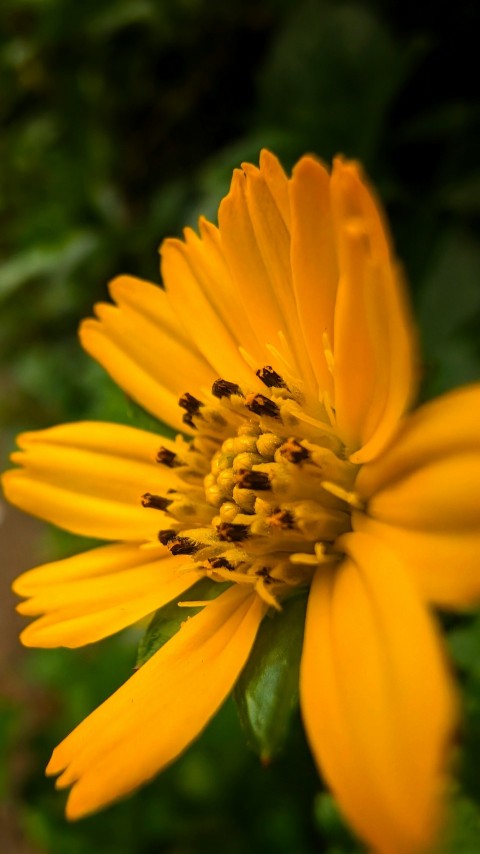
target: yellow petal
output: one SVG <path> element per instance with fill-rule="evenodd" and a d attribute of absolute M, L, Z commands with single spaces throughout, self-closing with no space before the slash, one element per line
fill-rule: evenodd
<path fill-rule="evenodd" d="M 59 584 L 88 580 L 92 578 L 99 578 L 122 570 L 126 570 L 149 562 L 153 559 L 166 554 L 166 549 L 159 544 L 153 555 L 151 549 L 141 548 L 141 543 L 116 543 L 111 545 L 103 546 L 64 559 L 51 562 L 30 570 L 17 577 L 13 583 L 12 588 L 17 595 L 26 597 L 33 596 Z"/>
<path fill-rule="evenodd" d="M 290 185 L 292 228 L 292 240 L 291 251 L 293 284 L 301 323 L 313 367 L 320 389 L 332 395 L 332 379 L 325 355 L 325 348 L 334 344 L 333 329 L 334 309 L 338 278 L 338 265 L 335 247 L 330 199 L 330 176 L 324 167 L 312 157 L 303 157 L 295 167 Z"/>
<path fill-rule="evenodd" d="M 230 296 L 233 291 L 231 277 L 223 259 L 206 241 L 202 241 L 190 230 L 185 230 L 186 242 L 175 239 L 164 240 L 161 250 L 161 266 L 162 276 L 171 302 L 189 330 L 192 339 L 208 361 L 214 373 L 213 378 L 219 377 L 234 378 L 236 382 L 252 384 L 253 374 L 241 355 L 239 348 L 241 331 L 250 328 L 240 302 L 237 316 L 235 311 L 238 295 L 233 300 Z M 251 340 L 245 335 L 244 347 L 252 346 Z M 238 317 L 238 329 L 234 328 Z M 207 230 L 203 223 L 203 231 Z"/>
<path fill-rule="evenodd" d="M 479 566 L 480 544 L 480 528 L 478 524 L 471 530 L 458 533 L 450 531 L 434 531 L 410 530 L 379 522 L 361 513 L 354 513 L 353 526 L 355 530 L 362 531 L 377 538 L 388 546 L 394 552 L 410 574 L 422 598 L 435 605 L 447 609 L 467 608 L 478 605 L 480 601 L 480 575 Z"/>
<path fill-rule="evenodd" d="M 193 381 L 197 388 L 203 386 L 209 388 L 216 376 L 177 320 L 165 292 L 151 284 L 128 276 L 121 276 L 110 283 L 110 293 L 118 306 L 100 304 L 96 306 L 97 319 L 87 319 L 80 327 L 80 339 L 87 352 L 101 364 L 119 386 L 133 399 L 161 420 L 187 433 L 182 420 L 182 412 L 178 405 L 179 396 L 190 389 Z"/>
<path fill-rule="evenodd" d="M 362 467 L 357 480 L 357 486 L 363 496 L 367 498 L 425 466 L 465 453 L 480 453 L 480 431 L 478 426 L 480 415 L 480 383 L 452 391 L 420 407 L 405 419 L 395 440 L 379 458 L 367 466 Z"/>
<path fill-rule="evenodd" d="M 116 544 L 98 548 L 86 553 L 39 567 L 24 574 L 13 585 L 15 592 L 31 597 L 16 609 L 26 616 L 44 615 L 22 631 L 21 640 L 26 646 L 49 647 L 63 646 L 76 647 L 99 640 L 128 626 L 175 598 L 201 577 L 193 568 L 189 571 L 184 558 L 172 556 L 160 546 L 156 554 L 150 549 L 141 549 L 138 544 Z"/>
<path fill-rule="evenodd" d="M 50 775 L 64 772 L 58 781 L 59 787 L 74 784 L 67 806 L 67 815 L 73 819 L 94 811 L 127 793 L 148 780 L 179 755 L 203 729 L 230 691 L 248 656 L 265 609 L 258 596 L 245 587 L 236 585 L 211 603 L 199 614 L 186 620 L 179 632 L 163 647 L 124 685 L 70 734 L 55 750 L 47 770 Z"/>
<path fill-rule="evenodd" d="M 458 454 L 428 463 L 401 478 L 390 486 L 386 486 L 374 495 L 368 503 L 368 514 L 374 518 L 404 528 L 442 533 L 460 533 L 478 529 L 480 522 L 480 452 Z"/>
<path fill-rule="evenodd" d="M 355 487 L 367 503 L 366 514 L 358 513 L 354 515 L 354 527 L 372 534 L 394 548 L 414 578 L 422 595 L 434 603 L 448 607 L 468 606 L 480 601 L 479 555 L 480 551 L 480 503 L 478 485 L 480 478 L 480 438 L 477 415 L 480 411 L 480 386 L 472 386 L 452 392 L 421 407 L 405 420 L 395 440 L 381 457 L 361 469 Z"/>
<path fill-rule="evenodd" d="M 222 201 L 219 211 L 219 222 L 221 241 L 232 276 L 247 312 L 254 322 L 257 336 L 264 346 L 271 345 L 281 352 L 291 374 L 311 387 L 314 381 L 313 374 L 299 322 L 292 282 L 290 258 L 290 238 L 285 207 L 285 192 L 289 191 L 286 177 L 277 170 L 274 175 L 267 155 L 262 161 L 260 170 L 248 164 L 243 164 L 243 170 L 235 170 L 229 194 Z M 265 167 L 270 175 L 267 181 L 264 176 Z M 276 368 L 283 373 L 281 364 L 277 363 Z"/>
<path fill-rule="evenodd" d="M 306 729 L 315 758 L 349 822 L 373 849 L 384 854 L 411 854 L 431 845 L 439 823 L 446 753 L 455 718 L 455 704 L 447 670 L 435 628 L 405 571 L 386 547 L 362 533 L 345 534 L 338 545 L 349 555 L 338 569 L 318 569 L 309 598 L 301 673 L 301 700 Z"/>
<path fill-rule="evenodd" d="M 290 203 L 288 185 L 288 179 L 277 157 L 265 148 L 260 153 L 260 171 L 272 197 L 285 223 L 287 229 L 290 229 Z"/>
<path fill-rule="evenodd" d="M 348 447 L 356 452 L 350 457 L 354 463 L 364 463 L 378 456 L 397 429 L 399 419 L 410 404 L 416 389 L 416 337 L 400 270 L 390 249 L 387 229 L 372 193 L 366 184 L 356 164 L 336 159 L 330 185 L 339 263 L 339 281 L 334 320 L 334 368 L 335 402 L 338 427 Z"/>
<path fill-rule="evenodd" d="M 154 539 L 165 518 L 162 512 L 142 508 L 141 497 L 145 492 L 164 493 L 167 488 L 179 488 L 180 482 L 173 472 L 155 463 L 155 455 L 160 443 L 174 449 L 174 444 L 143 430 L 116 424 L 81 422 L 21 435 L 17 441 L 22 449 L 12 455 L 12 460 L 24 468 L 9 471 L 3 477 L 4 492 L 11 503 L 43 519 L 78 534 L 112 540 L 130 540 Z"/>

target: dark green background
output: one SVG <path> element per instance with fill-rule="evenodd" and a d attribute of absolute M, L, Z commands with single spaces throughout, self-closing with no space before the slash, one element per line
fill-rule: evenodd
<path fill-rule="evenodd" d="M 5 429 L 5 451 L 15 431 L 87 416 L 135 422 L 138 417 L 75 341 L 77 323 L 105 293 L 105 281 L 123 271 L 158 280 L 157 247 L 163 237 L 178 234 L 202 212 L 214 219 L 218 202 L 227 189 L 232 168 L 245 159 L 256 161 L 261 146 L 273 149 L 288 168 L 307 150 L 327 160 L 338 151 L 361 159 L 384 200 L 411 285 L 424 353 L 424 398 L 480 377 L 480 252 L 476 237 L 480 220 L 479 103 L 476 79 L 479 19 L 477 3 L 360 2 L 175 0 L 2 0 L 0 14 L 0 417 Z M 135 659 L 135 636 L 128 633 L 83 651 L 35 652 L 13 658 L 22 675 L 22 692 L 7 679 L 0 704 L 0 787 L 8 853 L 83 854 L 91 849 L 120 854 L 269 851 L 297 854 L 320 851 L 341 854 L 357 850 L 320 785 L 297 721 L 283 756 L 265 770 L 246 748 L 233 704 L 227 706 L 197 745 L 159 779 L 127 802 L 73 826 L 62 817 L 63 798 L 41 774 L 53 746 L 79 719 L 128 675 Z M 459 739 L 459 786 L 446 852 L 477 852 L 480 848 L 480 620 L 469 616 L 444 619 L 465 697 L 466 723 Z M 45 533 L 36 560 L 78 550 L 74 539 Z"/>

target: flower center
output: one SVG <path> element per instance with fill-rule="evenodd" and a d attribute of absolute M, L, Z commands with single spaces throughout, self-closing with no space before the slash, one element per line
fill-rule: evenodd
<path fill-rule="evenodd" d="M 182 420 L 195 430 L 195 437 L 189 442 L 177 436 L 175 452 L 162 446 L 156 461 L 171 468 L 184 484 L 184 488 L 169 490 L 165 496 L 145 494 L 142 499 L 143 506 L 162 510 L 167 525 L 159 531 L 159 539 L 175 555 L 190 555 L 202 571 L 213 580 L 253 584 L 268 603 L 274 606 L 299 586 L 307 586 L 318 563 L 339 559 L 334 547 L 337 537 L 350 530 L 351 506 L 358 506 L 358 498 L 353 490 L 358 467 L 347 461 L 345 447 L 338 436 L 323 405 L 306 406 L 300 393 L 290 389 L 278 373 L 267 365 L 256 373 L 266 388 L 264 393 L 243 390 L 235 383 L 220 378 L 213 384 L 210 403 L 203 403 L 187 392 L 178 403 L 186 411 Z"/>

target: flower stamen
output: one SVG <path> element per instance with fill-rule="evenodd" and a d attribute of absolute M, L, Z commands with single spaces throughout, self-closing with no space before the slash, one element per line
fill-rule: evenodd
<path fill-rule="evenodd" d="M 172 502 L 172 500 L 162 496 L 146 492 L 141 497 L 141 501 L 142 507 L 156 509 L 166 511 Z"/>
<path fill-rule="evenodd" d="M 238 384 L 219 378 L 213 383 L 211 391 L 213 395 L 219 399 L 225 398 L 229 398 L 233 395 L 244 397 L 242 390 Z"/>
<path fill-rule="evenodd" d="M 286 383 L 284 380 L 271 366 L 268 365 L 256 371 L 256 376 L 269 388 L 278 388 L 289 389 Z"/>
<path fill-rule="evenodd" d="M 265 416 L 276 419 L 280 418 L 280 408 L 273 400 L 259 393 L 253 393 L 248 395 L 247 394 L 245 406 L 253 413 L 259 416 Z"/>

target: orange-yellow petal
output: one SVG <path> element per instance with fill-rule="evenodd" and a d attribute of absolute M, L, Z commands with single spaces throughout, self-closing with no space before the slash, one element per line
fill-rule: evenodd
<path fill-rule="evenodd" d="M 178 405 L 179 396 L 190 389 L 193 381 L 196 388 L 203 386 L 209 388 L 216 376 L 178 320 L 183 314 L 174 312 L 167 296 L 161 288 L 130 276 L 121 276 L 110 282 L 110 292 L 116 305 L 100 304 L 96 306 L 97 318 L 84 321 L 80 328 L 80 339 L 87 352 L 101 364 L 119 386 L 133 399 L 161 420 L 182 431 L 189 432 L 182 421 L 182 412 Z"/>
<path fill-rule="evenodd" d="M 6 472 L 2 479 L 6 496 L 12 503 L 31 514 L 78 534 L 110 540 L 138 541 L 144 539 L 155 539 L 164 517 L 162 512 L 146 509 L 141 506 L 141 497 L 145 492 L 164 493 L 167 488 L 178 488 L 180 483 L 173 472 L 155 463 L 155 455 L 160 444 L 174 449 L 174 444 L 143 430 L 116 424 L 85 422 L 79 422 L 21 435 L 17 440 L 21 450 L 12 454 L 12 460 L 23 467 Z"/>
<path fill-rule="evenodd" d="M 421 597 L 437 606 L 447 609 L 467 608 L 478 605 L 480 601 L 480 528 L 478 524 L 472 530 L 463 532 L 409 530 L 380 522 L 361 513 L 354 513 L 353 529 L 369 534 L 385 544 L 394 552 L 411 576 Z"/>
<path fill-rule="evenodd" d="M 17 595 L 24 597 L 35 596 L 61 583 L 80 582 L 95 578 L 106 577 L 119 571 L 134 568 L 166 554 L 166 549 L 159 544 L 157 549 L 150 548 L 142 548 L 142 543 L 116 543 L 100 547 L 63 559 L 47 563 L 25 572 L 16 578 L 11 587 Z"/>
<path fill-rule="evenodd" d="M 480 411 L 480 386 L 471 386 L 450 393 L 421 407 L 405 420 L 395 440 L 381 457 L 361 469 L 355 487 L 367 503 L 366 513 L 355 513 L 354 528 L 373 534 L 395 550 L 419 586 L 422 595 L 431 601 L 445 607 L 468 606 L 480 601 L 480 503 L 478 485 L 480 481 L 480 433 L 478 427 Z"/>
<path fill-rule="evenodd" d="M 61 787 L 73 785 L 67 807 L 67 815 L 73 819 L 94 811 L 131 791 L 151 778 L 180 754 L 203 729 L 230 691 L 250 652 L 265 606 L 257 596 L 243 586 L 236 585 L 204 608 L 202 612 L 186 621 L 179 632 L 163 647 L 111 697 L 72 732 L 55 750 L 46 772 L 54 775 L 63 772 L 57 783 Z"/>
<path fill-rule="evenodd" d="M 301 323 L 313 368 L 320 389 L 329 392 L 331 400 L 333 395 L 332 378 L 325 352 L 334 345 L 334 309 L 338 280 L 338 264 L 334 239 L 330 194 L 330 176 L 326 169 L 312 157 L 303 157 L 295 167 L 290 185 L 291 217 L 291 256 L 293 284 Z"/>
<path fill-rule="evenodd" d="M 262 347 L 273 346 L 271 361 L 276 369 L 283 375 L 282 362 L 287 371 L 312 390 L 314 377 L 299 322 L 292 282 L 290 248 L 289 216 L 286 201 L 289 181 L 279 167 L 273 165 L 272 154 L 261 157 L 260 169 L 244 163 L 241 170 L 235 170 L 229 194 L 223 199 L 219 209 L 219 228 L 223 248 L 234 282 Z"/>
<path fill-rule="evenodd" d="M 398 421 L 411 402 L 416 389 L 416 340 L 413 323 L 399 268 L 390 248 L 387 228 L 373 195 L 355 163 L 347 163 L 339 158 L 335 162 L 330 184 L 332 208 L 338 253 L 339 279 L 334 318 L 334 371 L 335 403 L 338 427 L 348 447 L 354 452 L 351 458 L 354 463 L 364 463 L 378 456 L 397 429 Z"/>
<path fill-rule="evenodd" d="M 480 453 L 480 383 L 454 390 L 420 407 L 405 419 L 394 441 L 379 458 L 361 469 L 357 482 L 357 487 L 365 498 L 369 498 L 394 483 L 399 482 L 420 469 L 443 460 L 454 459 L 463 454 Z"/>
<path fill-rule="evenodd" d="M 252 348 L 251 336 L 240 334 L 250 328 L 237 294 L 232 299 L 233 288 L 230 274 L 216 242 L 212 246 L 213 228 L 202 221 L 203 241 L 190 229 L 185 230 L 186 240 L 170 239 L 163 242 L 161 250 L 161 272 L 171 303 L 188 328 L 191 338 L 211 366 L 214 377 L 234 378 L 239 384 L 251 383 L 254 375 L 242 356 L 239 347 L 241 342 L 245 348 Z"/>
<path fill-rule="evenodd" d="M 440 820 L 446 757 L 455 717 L 455 701 L 436 630 L 405 570 L 388 548 L 365 534 L 345 534 L 338 543 L 348 556 L 338 568 L 317 570 L 309 598 L 301 673 L 301 701 L 306 730 L 315 757 L 344 814 L 362 838 L 381 854 L 411 854 L 431 845 Z"/>
<path fill-rule="evenodd" d="M 172 556 L 161 546 L 157 550 L 143 549 L 137 544 L 115 544 L 94 549 L 89 552 L 39 567 L 20 576 L 13 585 L 15 592 L 31 597 L 19 605 L 17 611 L 28 616 L 43 615 L 24 629 L 21 636 L 24 645 L 39 647 L 76 647 L 99 640 L 130 625 L 178 596 L 201 576 L 185 563 L 185 558 Z"/>

